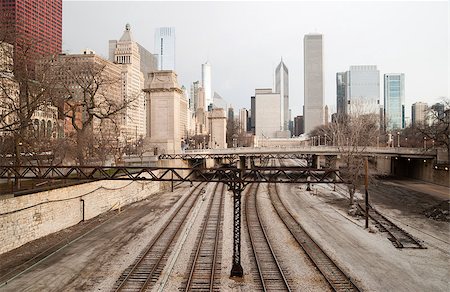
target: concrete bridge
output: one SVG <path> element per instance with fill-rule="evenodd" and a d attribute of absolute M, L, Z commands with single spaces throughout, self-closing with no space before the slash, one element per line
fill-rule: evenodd
<path fill-rule="evenodd" d="M 223 149 L 202 149 L 188 150 L 182 153 L 174 154 L 163 154 L 158 157 L 163 160 L 180 159 L 197 163 L 202 162 L 203 166 L 211 167 L 225 163 L 233 163 L 237 162 L 246 165 L 251 165 L 251 159 L 256 158 L 307 159 L 310 167 L 317 168 L 327 167 L 332 168 L 339 167 L 339 157 L 343 154 L 351 153 L 368 156 L 373 169 L 377 173 L 383 175 L 391 175 L 418 179 L 446 186 L 450 186 L 449 179 L 449 167 L 448 163 L 442 163 L 438 161 L 438 152 L 436 148 L 431 149 L 398 147 L 374 147 L 352 146 L 325 146 L 320 146 L 273 147 L 247 147 Z"/>
<path fill-rule="evenodd" d="M 437 157 L 437 149 L 410 148 L 402 147 L 374 147 L 352 146 L 300 146 L 298 147 L 246 147 L 222 149 L 203 149 L 187 150 L 182 154 L 191 155 L 203 155 L 207 154 L 212 155 L 224 155 L 251 156 L 255 154 L 306 154 L 326 156 L 331 155 L 337 155 L 345 153 L 358 153 L 362 155 L 373 156 L 403 157 L 407 158 L 434 159 Z"/>

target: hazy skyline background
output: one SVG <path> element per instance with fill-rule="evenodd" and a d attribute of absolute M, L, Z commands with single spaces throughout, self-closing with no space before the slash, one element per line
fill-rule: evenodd
<path fill-rule="evenodd" d="M 254 95 L 255 88 L 273 88 L 274 71 L 282 57 L 289 70 L 289 96 L 293 117 L 302 113 L 303 99 L 303 36 L 308 33 L 320 33 L 324 35 L 324 91 L 325 103 L 330 109 L 330 114 L 336 111 L 336 72 L 347 71 L 350 65 L 377 65 L 380 72 L 380 100 L 383 104 L 383 73 L 405 73 L 406 116 L 411 117 L 411 103 L 421 100 L 429 104 L 439 102 L 439 97 L 449 97 L 449 5 L 447 1 L 429 2 L 384 1 L 342 2 L 210 2 L 92 1 L 71 1 L 63 0 L 63 52 L 79 53 L 86 48 L 93 49 L 98 54 L 108 58 L 108 41 L 120 39 L 126 23 L 130 23 L 133 39 L 154 53 L 154 31 L 156 27 L 176 27 L 176 68 L 179 84 L 189 89 L 192 82 L 201 79 L 201 64 L 209 60 L 212 67 L 212 90 L 218 92 L 235 110 L 243 107 L 250 108 L 250 96 Z"/>

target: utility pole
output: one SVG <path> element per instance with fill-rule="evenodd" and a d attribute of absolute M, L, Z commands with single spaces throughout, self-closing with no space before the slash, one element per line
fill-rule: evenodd
<path fill-rule="evenodd" d="M 367 230 L 368 226 L 368 211 L 369 207 L 368 198 L 368 157 L 365 157 L 365 227 Z"/>

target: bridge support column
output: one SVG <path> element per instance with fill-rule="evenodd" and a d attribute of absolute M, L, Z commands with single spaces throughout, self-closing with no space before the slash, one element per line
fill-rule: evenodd
<path fill-rule="evenodd" d="M 243 277 L 243 269 L 241 265 L 241 256 L 240 252 L 241 248 L 241 193 L 243 189 L 243 185 L 241 181 L 241 172 L 239 169 L 236 173 L 235 181 L 231 183 L 230 187 L 233 192 L 233 203 L 234 207 L 233 220 L 233 259 L 231 272 L 230 277 Z"/>
<path fill-rule="evenodd" d="M 318 155 L 313 155 L 312 158 L 312 165 L 310 167 L 317 169 L 320 169 L 320 156 Z"/>
<path fill-rule="evenodd" d="M 325 162 L 326 168 L 335 169 L 337 168 L 337 156 L 335 155 L 326 155 L 325 158 Z M 336 179 L 336 175 L 334 172 L 332 175 L 332 179 L 334 180 Z"/>
<path fill-rule="evenodd" d="M 246 156 L 239 156 L 239 163 L 238 168 L 243 169 L 245 169 L 247 166 Z"/>

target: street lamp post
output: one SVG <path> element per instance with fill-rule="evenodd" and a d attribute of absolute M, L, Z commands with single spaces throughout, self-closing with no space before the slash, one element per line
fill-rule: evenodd
<path fill-rule="evenodd" d="M 426 151 L 426 137 L 424 137 L 424 148 Z"/>
<path fill-rule="evenodd" d="M 397 147 L 400 147 L 400 132 L 397 132 L 398 140 L 397 138 L 398 142 Z"/>

